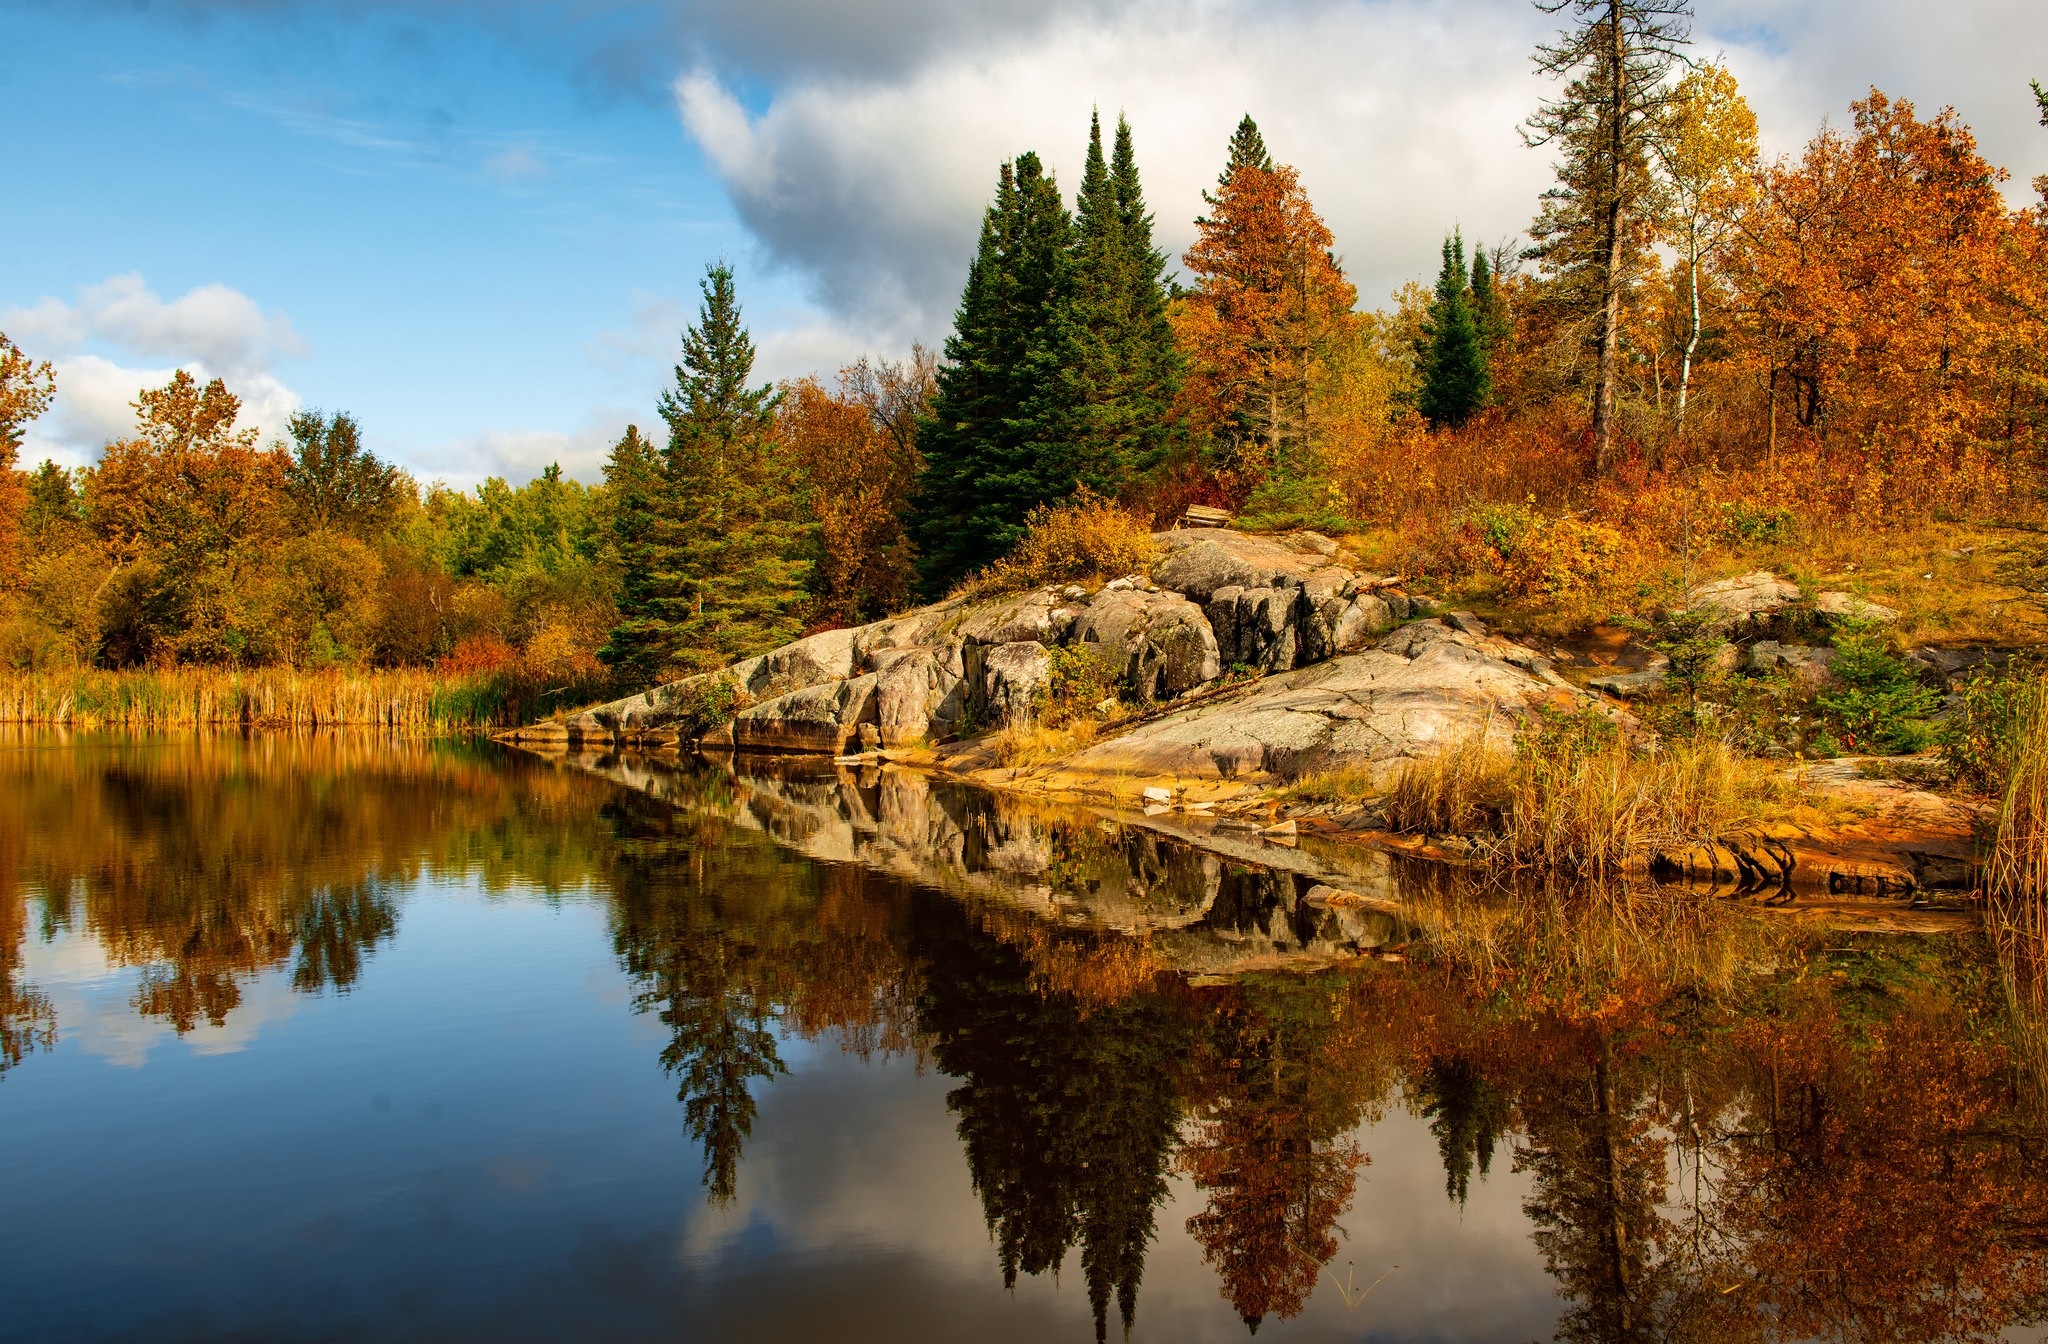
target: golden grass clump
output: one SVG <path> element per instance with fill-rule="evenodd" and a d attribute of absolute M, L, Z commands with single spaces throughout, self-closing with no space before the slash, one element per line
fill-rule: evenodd
<path fill-rule="evenodd" d="M 1451 745 L 1434 757 L 1409 761 L 1397 775 L 1388 803 L 1389 826 L 1395 830 L 1439 835 L 1491 830 L 1495 854 L 1516 865 L 1598 876 L 1614 873 L 1658 851 L 1712 844 L 1799 805 L 1798 788 L 1773 763 L 1742 757 L 1717 736 L 1636 742 L 1597 714 L 1549 715 L 1525 732 L 1511 752 L 1483 733 Z"/>
<path fill-rule="evenodd" d="M 1507 792 L 1514 763 L 1514 754 L 1483 732 L 1453 743 L 1432 756 L 1407 761 L 1401 767 L 1387 801 L 1388 826 L 1395 831 L 1442 835 L 1457 834 L 1486 828 Z"/>
<path fill-rule="evenodd" d="M 1148 520 L 1111 501 L 1083 489 L 1071 502 L 1055 507 L 1042 504 L 1027 516 L 1027 531 L 1010 554 L 963 582 L 957 591 L 971 596 L 1014 591 L 1055 583 L 1090 583 L 1146 572 L 1158 555 Z"/>
<path fill-rule="evenodd" d="M 997 762 L 1005 767 L 1020 767 L 1052 763 L 1084 748 L 1095 740 L 1100 724 L 1093 719 L 1076 719 L 1056 727 L 1040 721 L 1007 726 L 994 736 L 991 746 Z"/>

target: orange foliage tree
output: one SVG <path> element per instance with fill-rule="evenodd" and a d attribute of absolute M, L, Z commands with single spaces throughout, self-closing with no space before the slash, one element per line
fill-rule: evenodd
<path fill-rule="evenodd" d="M 838 391 L 829 391 L 813 376 L 785 383 L 777 417 L 777 435 L 799 464 L 811 510 L 819 525 L 822 554 L 813 573 L 813 587 L 821 618 L 840 624 L 875 618 L 906 603 L 914 580 L 911 548 L 902 517 L 918 467 L 914 425 L 933 394 L 933 360 L 920 348 L 907 363 L 861 361 L 840 371 Z"/>
<path fill-rule="evenodd" d="M 92 523 L 120 567 L 113 577 L 115 617 L 108 633 L 117 659 L 238 661 L 259 656 L 265 631 L 251 604 L 259 585 L 261 547 L 276 537 L 283 522 L 288 455 L 258 448 L 256 430 L 235 430 L 240 401 L 216 378 L 203 387 L 182 369 L 162 388 L 143 392 L 135 403 L 138 419 L 134 436 L 107 445 L 85 488 Z"/>
<path fill-rule="evenodd" d="M 1255 481 L 1267 474 L 1300 473 L 1318 440 L 1317 369 L 1332 342 L 1344 335 L 1357 295 L 1332 250 L 1333 238 L 1290 167 L 1242 163 L 1224 179 L 1194 243 L 1182 259 L 1197 281 L 1192 291 L 1173 305 L 1175 337 L 1190 362 L 1179 410 L 1195 435 L 1216 444 L 1219 466 Z"/>
<path fill-rule="evenodd" d="M 1961 503 L 1960 495 L 1997 485 L 2016 453 L 2032 447 L 2032 426 L 2019 420 L 2013 376 L 2001 366 L 2006 295 L 2016 288 L 2013 226 L 1997 187 L 2006 175 L 1983 161 L 1970 131 L 1948 109 L 1923 121 L 1910 103 L 1875 92 L 1853 105 L 1853 131 L 1824 128 L 1799 160 L 1766 168 L 1727 267 L 1739 318 L 1736 356 L 1767 389 L 1766 451 L 1774 457 L 1784 413 L 1823 461 L 1893 482 L 1882 498 L 1898 507 L 1911 479 L 1918 503 Z"/>

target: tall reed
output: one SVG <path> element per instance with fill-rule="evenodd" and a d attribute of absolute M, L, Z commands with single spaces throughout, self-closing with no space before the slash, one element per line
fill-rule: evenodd
<path fill-rule="evenodd" d="M 2048 1106 L 2048 683 L 2035 677 L 2012 687 L 2010 710 L 2014 728 L 2009 749 L 1999 754 L 2007 771 L 1984 878 L 1986 931 L 1997 957 L 2007 992 L 2023 1083 L 2037 1105 Z"/>
<path fill-rule="evenodd" d="M 0 673 L 0 722 L 133 731 L 234 727 L 268 729 L 367 727 L 417 734 L 467 733 L 514 724 L 546 712 L 545 695 L 500 673 L 448 676 L 417 669 L 303 672 L 287 668 L 235 669 L 190 667 L 123 670 L 84 669 L 34 673 Z"/>
<path fill-rule="evenodd" d="M 1481 734 L 1403 767 L 1389 800 L 1389 823 L 1396 829 L 1440 834 L 1492 829 L 1494 853 L 1513 864 L 1597 877 L 1619 872 L 1660 850 L 1712 844 L 1758 823 L 1775 808 L 1796 801 L 1796 785 L 1769 762 L 1744 759 L 1716 736 L 1639 743 L 1595 715 L 1553 716 L 1526 733 L 1511 753 Z"/>

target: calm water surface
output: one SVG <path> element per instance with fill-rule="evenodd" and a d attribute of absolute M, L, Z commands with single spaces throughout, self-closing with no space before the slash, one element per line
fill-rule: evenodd
<path fill-rule="evenodd" d="M 28 736 L 0 741 L 0 1333 L 6 1340 L 1238 1340 L 1722 1340 L 1999 1338 L 2042 1310 L 2048 1167 L 1988 972 L 1959 939 L 1854 940 L 1670 903 L 1603 923 L 1550 900 L 1486 903 L 1383 872 L 1418 914 L 1338 915 L 1302 900 L 1306 879 L 1181 849 L 1141 830 L 893 779 L 737 778 L 718 771 L 326 739 L 122 741 Z"/>

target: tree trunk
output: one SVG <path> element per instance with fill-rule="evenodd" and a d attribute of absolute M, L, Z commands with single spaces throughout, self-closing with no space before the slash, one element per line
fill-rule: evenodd
<path fill-rule="evenodd" d="M 1701 332 L 1701 319 L 1699 289 L 1699 247 L 1695 223 L 1688 239 L 1688 263 L 1690 287 L 1690 327 L 1681 365 L 1676 420 L 1676 433 L 1683 435 L 1687 407 L 1690 373 Z"/>
<path fill-rule="evenodd" d="M 1610 61 L 1606 135 L 1607 147 L 1601 207 L 1601 325 L 1592 431 L 1596 444 L 1596 471 L 1605 476 L 1611 469 L 1613 461 L 1613 424 L 1618 358 L 1623 237 L 1621 224 L 1626 120 L 1626 72 L 1621 0 L 1609 0 L 1607 17 L 1610 47 L 1606 58 Z"/>

